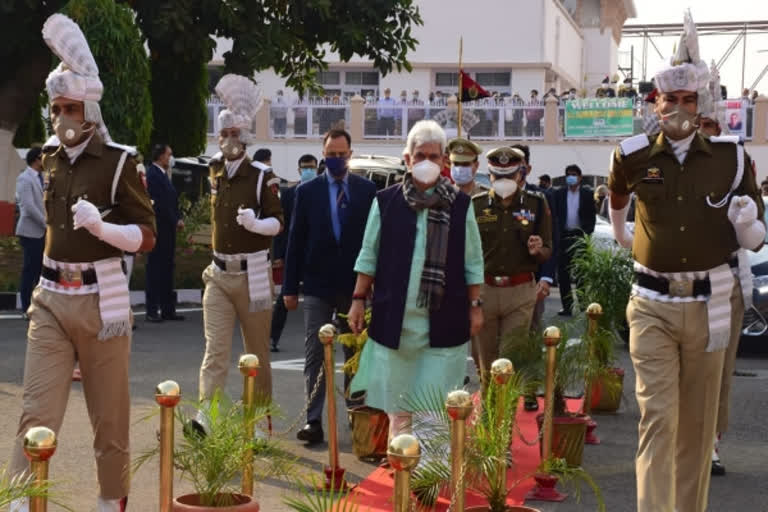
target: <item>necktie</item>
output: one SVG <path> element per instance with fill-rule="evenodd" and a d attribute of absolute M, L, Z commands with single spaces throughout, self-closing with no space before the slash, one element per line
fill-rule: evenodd
<path fill-rule="evenodd" d="M 41 189 L 44 189 L 44 180 L 42 174 L 42 172 L 38 172 L 38 177 L 41 187 Z"/>
<path fill-rule="evenodd" d="M 337 191 L 336 201 L 337 211 L 337 216 L 339 224 L 343 231 L 343 229 L 346 220 L 348 207 L 348 199 L 345 193 L 342 181 L 336 181 Z"/>

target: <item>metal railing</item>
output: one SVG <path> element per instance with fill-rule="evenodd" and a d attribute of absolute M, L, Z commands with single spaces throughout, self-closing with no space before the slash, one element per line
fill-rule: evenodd
<path fill-rule="evenodd" d="M 320 138 L 328 131 L 332 129 L 349 129 L 350 115 L 350 105 L 346 102 L 341 100 L 328 102 L 320 100 L 311 100 L 299 103 L 289 104 L 272 103 L 270 107 L 269 124 L 270 135 L 274 138 Z"/>

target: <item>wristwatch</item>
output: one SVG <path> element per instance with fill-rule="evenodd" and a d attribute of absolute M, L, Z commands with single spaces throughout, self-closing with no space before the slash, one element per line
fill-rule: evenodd
<path fill-rule="evenodd" d="M 470 306 L 473 307 L 481 307 L 484 303 L 484 301 L 482 299 L 478 298 L 470 301 Z"/>

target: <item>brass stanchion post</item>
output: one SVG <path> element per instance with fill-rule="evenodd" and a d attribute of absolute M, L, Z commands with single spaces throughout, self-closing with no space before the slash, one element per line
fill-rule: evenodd
<path fill-rule="evenodd" d="M 324 469 L 326 478 L 325 489 L 337 490 L 346 488 L 346 483 L 344 477 L 345 470 L 339 464 L 337 432 L 337 416 L 336 409 L 334 349 L 333 345 L 336 335 L 336 328 L 331 324 L 325 324 L 320 329 L 318 335 L 324 349 L 324 369 L 326 388 L 326 393 L 329 439 L 329 466 Z"/>
<path fill-rule="evenodd" d="M 588 339 L 590 350 L 590 356 L 593 360 L 596 357 L 594 344 L 597 333 L 599 320 L 603 313 L 602 305 L 596 303 L 592 303 L 587 308 L 586 312 L 588 319 Z M 584 394 L 584 399 L 582 411 L 586 415 L 591 415 L 592 399 L 592 387 L 591 378 L 585 379 Z M 600 444 L 600 439 L 593 433 L 597 427 L 597 423 L 593 418 L 589 417 L 586 433 L 585 444 Z"/>
<path fill-rule="evenodd" d="M 473 411 L 471 395 L 466 390 L 456 390 L 448 393 L 445 405 L 447 413 L 451 420 L 451 486 L 450 490 L 453 494 L 454 510 L 463 511 L 465 506 L 465 486 L 463 482 L 463 472 L 466 431 L 466 421 Z"/>
<path fill-rule="evenodd" d="M 240 357 L 238 364 L 238 368 L 244 379 L 243 398 L 242 396 L 244 411 L 244 426 L 246 438 L 250 439 L 254 437 L 255 421 L 255 402 L 256 398 L 255 379 L 260 365 L 258 357 L 253 354 L 245 354 Z M 253 453 L 252 448 L 247 449 L 244 457 L 241 486 L 243 495 L 253 496 Z"/>
<path fill-rule="evenodd" d="M 543 336 L 546 354 L 545 411 L 544 415 L 542 445 L 542 461 L 550 459 L 552 455 L 554 396 L 556 361 L 556 349 L 561 337 L 560 329 L 553 325 L 544 330 Z M 543 501 L 562 501 L 568 496 L 559 492 L 554 488 L 558 480 L 557 476 L 544 473 L 535 473 L 534 478 L 537 486 L 528 494 L 527 499 Z"/>
<path fill-rule="evenodd" d="M 506 386 L 514 372 L 514 368 L 513 363 L 508 359 L 502 358 L 494 361 L 491 365 L 490 369 L 491 379 L 496 391 L 496 413 L 497 423 L 500 429 L 504 420 L 504 400 L 503 395 L 506 390 Z M 499 488 L 506 491 L 506 455 L 498 462 L 498 471 L 497 475 Z M 511 414 L 516 414 L 516 411 Z"/>
<path fill-rule="evenodd" d="M 421 451 L 420 446 L 416 438 L 409 434 L 402 434 L 393 438 L 390 442 L 387 453 L 388 461 L 395 472 L 394 495 L 394 512 L 410 512 L 410 473 L 417 465 L 420 459 Z"/>
<path fill-rule="evenodd" d="M 174 411 L 181 398 L 180 386 L 174 381 L 168 380 L 156 385 L 155 396 L 156 403 L 161 406 L 160 415 L 160 455 L 159 459 L 160 475 L 159 506 L 159 512 L 171 512 L 173 497 L 173 459 L 174 433 Z"/>
<path fill-rule="evenodd" d="M 49 460 L 55 452 L 57 445 L 56 435 L 53 431 L 45 427 L 33 427 L 28 430 L 24 438 L 23 445 L 24 452 L 27 458 L 30 462 L 30 472 L 34 475 L 35 485 L 39 487 L 43 486 L 48 479 Z M 44 496 L 30 498 L 30 512 L 47 512 L 47 497 Z"/>

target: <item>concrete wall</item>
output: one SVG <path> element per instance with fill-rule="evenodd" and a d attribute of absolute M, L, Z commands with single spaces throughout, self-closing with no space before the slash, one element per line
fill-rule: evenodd
<path fill-rule="evenodd" d="M 618 63 L 618 47 L 609 29 L 602 30 L 599 28 L 586 28 L 583 30 L 584 38 L 584 58 L 585 62 L 584 71 L 586 78 L 584 85 L 590 95 L 600 86 L 602 81 L 606 75 L 611 76 L 617 71 Z"/>
<path fill-rule="evenodd" d="M 531 88 L 539 91 L 540 98 L 545 92 L 545 69 L 514 69 L 512 72 L 512 79 L 511 83 L 513 93 L 519 93 L 523 99 L 528 99 Z"/>
<path fill-rule="evenodd" d="M 559 92 L 567 80 L 568 85 L 579 86 L 582 73 L 582 55 L 583 39 L 580 28 L 575 24 L 566 11 L 555 1 L 545 1 L 541 3 L 544 9 L 543 26 L 544 30 L 542 38 L 544 47 L 543 61 L 550 63 L 565 76 L 565 80 L 561 80 L 558 89 Z"/>

